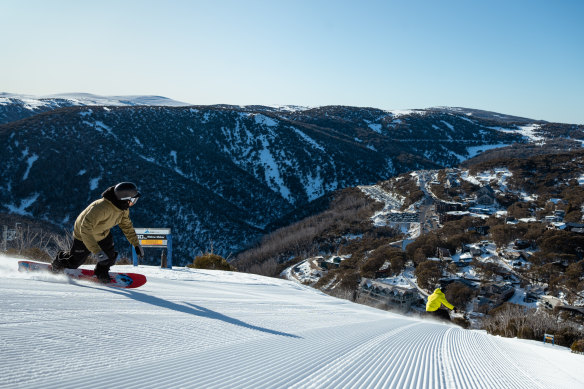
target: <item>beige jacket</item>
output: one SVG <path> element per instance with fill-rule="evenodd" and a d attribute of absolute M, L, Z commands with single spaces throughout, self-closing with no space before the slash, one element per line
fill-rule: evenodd
<path fill-rule="evenodd" d="M 74 227 L 74 238 L 82 241 L 89 250 L 94 254 L 99 253 L 101 249 L 97 242 L 103 240 L 114 226 L 119 225 L 119 226 L 128 240 L 133 246 L 137 246 L 139 242 L 132 223 L 129 217 L 129 210 L 122 210 L 118 208 L 111 202 L 104 197 L 91 203 L 77 218 Z"/>

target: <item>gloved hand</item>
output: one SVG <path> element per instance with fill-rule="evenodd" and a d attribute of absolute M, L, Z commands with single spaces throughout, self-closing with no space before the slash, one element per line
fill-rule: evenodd
<path fill-rule="evenodd" d="M 114 251 L 110 252 L 106 252 L 102 250 L 97 254 L 96 255 L 98 263 L 101 263 L 108 266 L 108 267 L 114 265 L 117 257 L 118 252 Z"/>
<path fill-rule="evenodd" d="M 141 245 L 139 244 L 135 246 L 134 246 L 136 253 L 139 258 L 143 258 L 144 256 L 144 251 Z"/>
<path fill-rule="evenodd" d="M 458 311 L 456 307 L 454 307 L 453 310 L 454 313 L 457 313 Z"/>

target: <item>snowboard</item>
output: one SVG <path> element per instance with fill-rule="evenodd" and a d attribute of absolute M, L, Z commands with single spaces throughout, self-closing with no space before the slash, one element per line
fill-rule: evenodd
<path fill-rule="evenodd" d="M 103 283 L 97 279 L 93 270 L 85 269 L 64 269 L 64 274 L 74 279 L 91 281 L 106 286 L 122 288 L 137 288 L 145 284 L 147 280 L 145 276 L 141 274 L 131 273 L 125 273 L 109 272 L 110 278 L 110 283 Z M 31 261 L 23 261 L 18 261 L 18 270 L 22 272 L 51 272 L 51 264 Z"/>

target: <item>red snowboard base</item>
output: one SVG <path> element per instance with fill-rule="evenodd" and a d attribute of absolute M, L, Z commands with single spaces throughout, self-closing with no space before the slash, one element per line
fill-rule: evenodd
<path fill-rule="evenodd" d="M 109 272 L 110 278 L 110 283 L 101 283 L 94 274 L 94 270 L 82 269 L 65 269 L 64 274 L 74 279 L 85 280 L 98 283 L 107 286 L 123 288 L 137 288 L 145 284 L 147 280 L 145 276 L 141 274 L 131 273 L 125 273 Z M 22 272 L 35 272 L 39 271 L 48 272 L 51 270 L 51 264 L 31 261 L 18 261 L 18 270 Z"/>

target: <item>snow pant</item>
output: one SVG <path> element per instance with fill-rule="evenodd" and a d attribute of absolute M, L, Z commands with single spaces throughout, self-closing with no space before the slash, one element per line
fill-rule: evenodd
<path fill-rule="evenodd" d="M 58 269 L 62 269 L 66 268 L 71 269 L 76 269 L 85 263 L 91 252 L 82 241 L 74 238 L 72 246 L 68 252 L 60 251 L 53 262 L 53 268 Z M 117 256 L 114 250 L 114 243 L 112 234 L 110 232 L 104 239 L 98 242 L 98 244 L 108 257 L 107 259 L 99 262 L 100 266 L 110 268 L 115 262 Z"/>
<path fill-rule="evenodd" d="M 438 310 L 434 311 L 426 311 L 427 315 L 435 319 L 443 321 L 451 321 L 449 312 L 445 309 L 439 308 Z"/>

